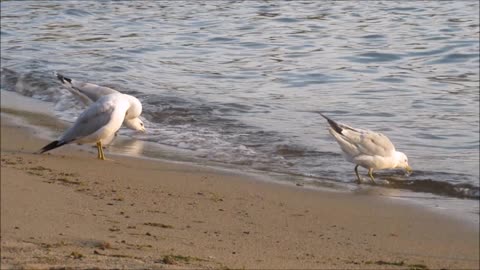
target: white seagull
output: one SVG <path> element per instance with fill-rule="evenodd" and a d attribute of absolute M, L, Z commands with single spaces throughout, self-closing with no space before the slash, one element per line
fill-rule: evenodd
<path fill-rule="evenodd" d="M 54 74 L 67 89 L 78 98 L 86 105 L 89 105 L 95 102 L 103 96 L 115 93 L 121 93 L 114 89 L 107 87 L 100 86 L 95 84 L 83 82 L 68 78 L 62 75 L 55 72 Z M 138 116 L 141 114 L 142 108 L 141 103 L 131 102 L 131 107 L 127 110 L 128 114 L 125 118 L 123 124 L 127 127 L 134 130 L 138 130 L 144 127 L 144 123 L 142 121 Z"/>
<path fill-rule="evenodd" d="M 127 117 L 130 119 L 137 118 L 142 111 L 132 110 L 132 106 L 136 106 L 141 108 L 141 102 L 136 98 L 129 95 L 118 93 L 115 93 L 103 96 L 90 106 L 78 117 L 73 126 L 66 130 L 60 138 L 43 147 L 39 152 L 43 153 L 69 143 L 96 143 L 98 152 L 97 159 L 106 160 L 103 152 L 102 143 L 109 142 Z M 145 130 L 143 126 L 139 126 L 135 129 L 144 132 Z"/>
<path fill-rule="evenodd" d="M 356 164 L 355 171 L 358 181 L 361 182 L 358 170 L 358 165 L 366 168 L 371 179 L 374 183 L 373 170 L 401 168 L 405 169 L 408 173 L 412 173 L 412 169 L 409 165 L 407 156 L 403 153 L 395 150 L 395 148 L 391 141 L 384 135 L 373 131 L 354 128 L 347 125 L 335 122 L 321 113 L 320 113 L 328 122 L 330 126 L 329 129 L 330 134 L 334 137 L 341 148 L 344 156 L 347 161 Z"/>

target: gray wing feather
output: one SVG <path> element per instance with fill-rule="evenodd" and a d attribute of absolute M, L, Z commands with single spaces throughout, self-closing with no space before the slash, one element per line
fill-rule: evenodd
<path fill-rule="evenodd" d="M 101 98 L 103 96 L 114 93 L 119 93 L 119 92 L 111 88 L 99 86 L 94 84 L 76 81 L 77 80 L 72 80 L 71 87 L 73 90 L 77 91 L 87 97 L 94 102 Z"/>
<path fill-rule="evenodd" d="M 340 123 L 341 128 L 343 129 L 341 135 L 332 130 L 330 132 L 337 140 L 343 151 L 347 153 L 353 157 L 361 155 L 367 155 L 372 156 L 376 155 L 383 156 L 390 156 L 395 150 L 395 148 L 391 141 L 384 135 L 380 133 L 375 132 L 368 130 L 357 129 Z"/>
<path fill-rule="evenodd" d="M 389 156 L 395 152 L 395 148 L 391 141 L 387 137 L 382 134 L 371 131 L 367 131 L 361 135 L 361 141 L 359 147 L 362 153 L 369 155 Z"/>
<path fill-rule="evenodd" d="M 107 124 L 111 120 L 112 114 L 115 108 L 114 104 L 111 102 L 102 103 L 98 102 L 93 104 L 79 116 L 72 127 L 68 129 L 60 139 L 60 141 L 71 142 L 82 138 L 92 134 Z"/>
<path fill-rule="evenodd" d="M 66 88 L 69 90 L 70 94 L 71 93 L 77 98 L 85 105 L 90 105 L 96 101 L 93 100 L 89 97 L 82 93 L 76 89 L 75 89 L 70 86 Z"/>
<path fill-rule="evenodd" d="M 95 102 L 103 96 L 115 93 L 119 93 L 119 92 L 111 88 L 99 86 L 94 84 L 79 81 L 68 78 L 54 71 L 54 74 L 60 81 L 71 93 L 82 101 L 86 106 L 94 102 Z"/>

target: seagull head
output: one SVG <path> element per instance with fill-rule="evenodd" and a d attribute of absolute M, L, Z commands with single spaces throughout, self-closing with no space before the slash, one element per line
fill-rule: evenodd
<path fill-rule="evenodd" d="M 146 131 L 143 121 L 140 118 L 136 117 L 138 118 L 126 119 L 124 121 L 125 126 L 131 129 L 139 131 L 145 133 Z"/>
<path fill-rule="evenodd" d="M 395 155 L 397 163 L 396 168 L 401 168 L 405 169 L 408 174 L 412 173 L 413 171 L 413 169 L 409 166 L 407 157 L 404 153 L 396 151 Z"/>

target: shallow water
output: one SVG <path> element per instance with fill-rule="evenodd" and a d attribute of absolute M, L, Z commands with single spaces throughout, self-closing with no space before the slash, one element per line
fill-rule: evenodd
<path fill-rule="evenodd" d="M 469 198 L 478 215 L 479 176 L 479 5 L 476 1 L 454 2 L 353 2 L 294 1 L 287 3 L 275 1 L 208 1 L 128 2 L 66 1 L 37 2 L 1 1 L 1 45 L 2 89 L 53 102 L 56 111 L 62 119 L 73 121 L 83 108 L 51 75 L 54 70 L 73 78 L 113 87 L 139 97 L 144 105 L 144 116 L 149 133 L 135 138 L 182 150 L 191 158 L 281 174 L 294 181 L 299 178 L 313 184 L 326 181 L 351 184 L 355 179 L 352 165 L 344 160 L 337 145 L 326 130 L 327 122 L 316 113 L 321 111 L 336 120 L 358 127 L 380 131 L 389 136 L 399 150 L 406 153 L 415 172 L 409 178 L 398 170 L 378 172 L 377 176 L 382 186 L 394 190 L 407 190 L 456 198 Z"/>

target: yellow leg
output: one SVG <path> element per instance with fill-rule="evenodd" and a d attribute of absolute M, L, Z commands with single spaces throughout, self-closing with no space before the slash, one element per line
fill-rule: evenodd
<path fill-rule="evenodd" d="M 97 158 L 103 160 L 105 160 L 105 157 L 103 152 L 103 148 L 101 142 L 102 141 L 98 141 L 96 144 L 98 153 Z"/>
<path fill-rule="evenodd" d="M 373 176 L 373 170 L 371 167 L 368 172 L 369 175 L 373 183 L 376 184 L 375 180 Z"/>
<path fill-rule="evenodd" d="M 101 146 L 101 141 L 100 143 L 101 156 L 101 160 L 105 160 L 105 158 L 102 145 Z"/>
<path fill-rule="evenodd" d="M 96 143 L 97 151 L 97 158 L 100 159 L 101 159 L 100 148 L 101 150 L 101 143 L 99 142 Z"/>

